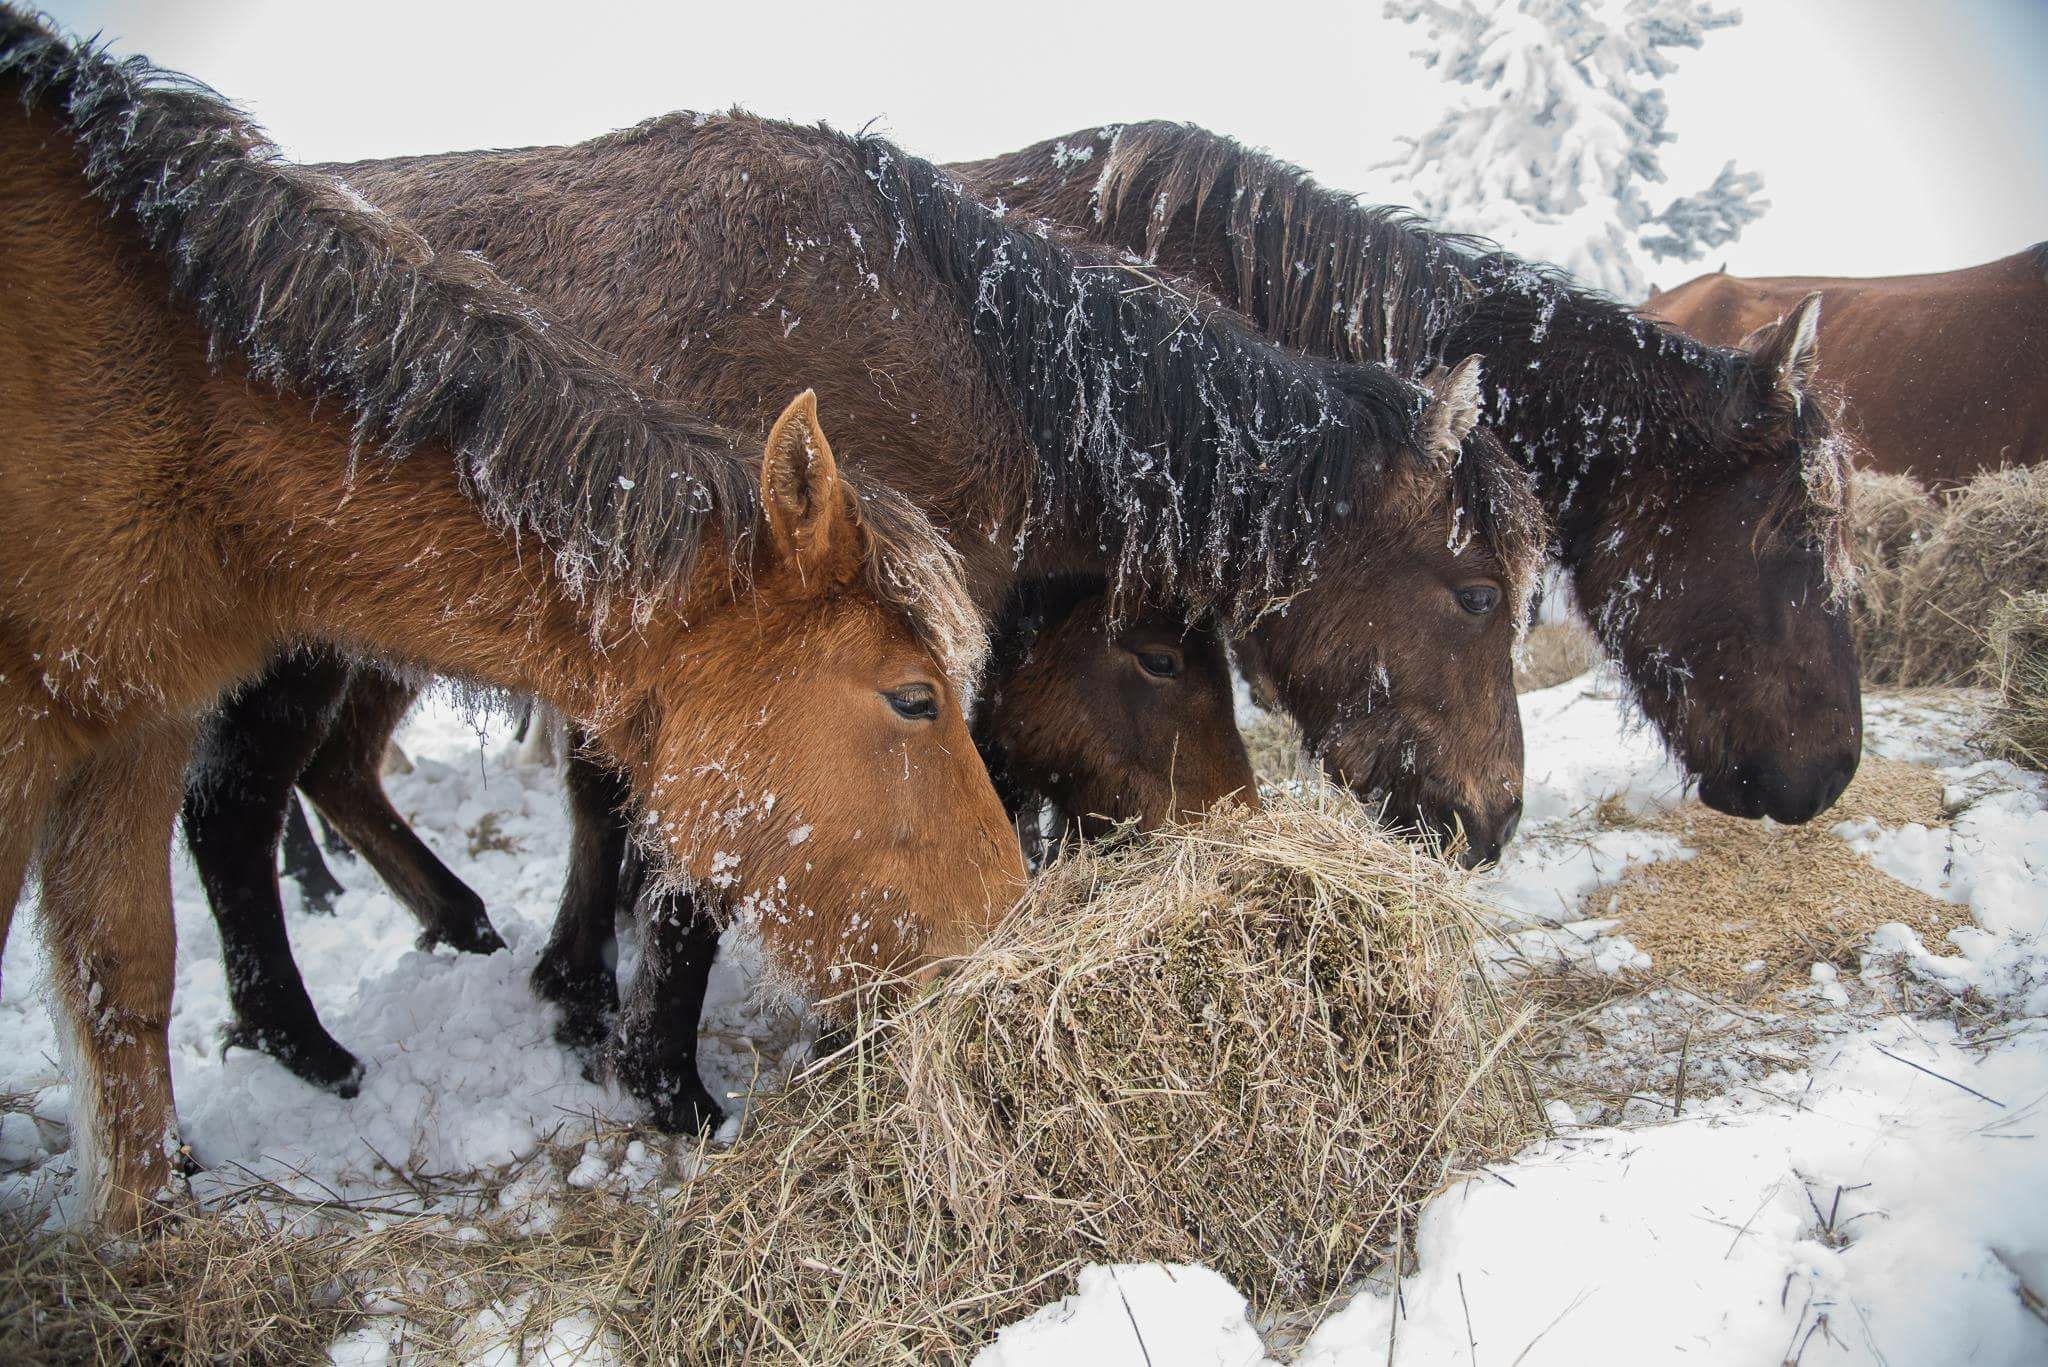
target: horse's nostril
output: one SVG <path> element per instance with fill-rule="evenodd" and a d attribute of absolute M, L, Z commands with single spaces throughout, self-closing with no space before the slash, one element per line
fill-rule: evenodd
<path fill-rule="evenodd" d="M 1517 801 L 1514 805 L 1500 833 L 1500 844 L 1504 846 L 1513 840 L 1518 830 L 1523 813 L 1523 802 Z"/>

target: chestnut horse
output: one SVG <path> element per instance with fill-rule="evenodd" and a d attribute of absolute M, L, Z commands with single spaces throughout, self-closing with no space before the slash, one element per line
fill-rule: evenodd
<path fill-rule="evenodd" d="M 0 469 L 0 943 L 33 864 L 58 1005 L 72 1034 L 80 1179 L 94 1217 L 130 1229 L 168 1188 L 177 1144 L 167 1043 L 174 950 L 168 843 L 198 714 L 289 642 L 319 638 L 544 698 L 585 724 L 632 782 L 653 856 L 729 908 L 749 911 L 791 978 L 822 991 L 848 962 L 911 965 L 970 946 L 1022 882 L 1022 864 L 959 707 L 981 640 L 952 551 L 906 502 L 842 477 L 807 393 L 785 409 L 755 465 L 723 431 L 637 392 L 607 362 L 473 259 L 442 254 L 322 177 L 290 165 L 211 91 L 63 40 L 10 7 L 0 11 Z"/>
<path fill-rule="evenodd" d="M 1643 309 L 1704 341 L 1733 347 L 1792 311 L 1810 294 L 1822 300 L 1819 337 L 1826 360 L 1815 373 L 1844 400 L 1843 427 L 1856 440 L 1861 463 L 1887 473 L 1913 475 L 1934 489 L 1953 487 L 1990 468 L 2048 461 L 2048 241 L 1989 264 L 1941 273 L 1881 278 L 1801 277 L 1740 278 L 1716 271 L 1650 297 Z"/>
<path fill-rule="evenodd" d="M 297 651 L 273 665 L 265 684 L 230 699 L 205 725 L 184 808 L 186 838 L 219 922 L 232 1012 L 225 1042 L 266 1052 L 304 1080 L 348 1097 L 358 1088 L 362 1065 L 321 1025 L 290 951 L 274 868 L 294 779 L 331 827 L 363 856 L 422 923 L 421 943 L 484 953 L 503 946 L 477 895 L 439 861 L 389 804 L 379 774 L 388 741 L 417 692 L 407 681 L 323 651 Z M 1061 826 L 1097 836 L 1120 822 L 1144 831 L 1200 812 L 1227 796 L 1256 806 L 1256 782 L 1234 720 L 1229 666 L 1219 634 L 1154 609 L 1113 622 L 1100 580 L 1020 587 L 999 637 L 971 722 L 976 744 L 1014 821 L 1050 800 Z M 566 777 L 573 823 L 570 870 L 554 935 L 533 977 L 537 993 L 564 1011 L 558 1039 L 581 1050 L 601 1043 L 618 1005 L 612 921 L 634 898 L 623 784 L 598 758 L 571 750 Z M 662 1075 L 691 1090 L 687 1101 L 667 1093 L 641 1093 L 657 1122 L 677 1128 L 715 1124 L 721 1112 L 695 1079 L 696 1010 L 717 942 L 715 923 L 699 926 L 696 911 L 674 898 L 645 917 L 642 964 L 661 964 L 697 983 L 692 1001 L 669 1001 L 659 1016 L 676 1032 Z M 341 890 L 308 836 L 285 863 L 301 886 Z M 622 1050 L 613 1052 L 623 1081 L 647 1076 Z M 316 740 L 310 759 L 294 748 Z"/>
<path fill-rule="evenodd" d="M 1328 357 L 1389 362 L 1414 374 L 1470 351 L 1488 355 L 1485 419 L 1533 474 L 1580 604 L 1708 805 L 1736 815 L 1802 823 L 1827 809 L 1855 774 L 1861 743 L 1860 681 L 1844 609 L 1848 554 L 1842 526 L 1845 463 L 1822 410 L 1807 394 L 1815 363 L 1813 311 L 1800 309 L 1744 350 L 1701 345 L 1547 269 L 1320 186 L 1298 169 L 1195 126 L 1149 123 L 1082 131 L 955 169 L 979 192 L 1195 279 L 1250 315 L 1273 339 Z"/>

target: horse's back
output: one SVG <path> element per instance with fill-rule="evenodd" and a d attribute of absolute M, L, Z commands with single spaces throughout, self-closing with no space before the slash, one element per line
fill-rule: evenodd
<path fill-rule="evenodd" d="M 1715 273 L 1650 298 L 1643 310 L 1716 345 L 1739 345 L 1751 331 L 1781 316 L 1808 293 L 1821 293 L 1820 375 L 1845 401 L 1845 426 L 1863 447 L 1863 463 L 1890 473 L 1910 473 L 1937 487 L 1961 483 L 1983 469 L 2048 460 L 2048 243 L 2001 260 L 1960 270 L 1901 277 L 1773 277 L 1746 279 Z"/>

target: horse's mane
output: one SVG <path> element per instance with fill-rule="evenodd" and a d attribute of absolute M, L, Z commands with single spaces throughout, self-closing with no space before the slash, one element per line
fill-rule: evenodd
<path fill-rule="evenodd" d="M 363 200 L 338 179 L 289 163 L 254 123 L 210 87 L 136 57 L 117 61 L 97 42 L 69 42 L 34 17 L 0 2 L 0 77 L 17 83 L 23 107 L 54 112 L 76 140 L 91 193 L 133 219 L 208 333 L 213 354 L 239 354 L 254 375 L 285 390 L 338 399 L 355 411 L 355 444 L 395 459 L 430 441 L 448 448 L 463 486 L 493 523 L 539 535 L 553 550 L 564 579 L 578 591 L 662 592 L 687 584 L 707 535 L 719 535 L 740 572 L 759 516 L 758 444 L 696 417 L 678 404 L 636 391 L 614 362 L 471 254 L 436 253 L 421 236 Z M 863 517 L 876 548 L 867 568 L 870 587 L 907 612 L 950 669 L 971 672 L 985 644 L 961 582 L 958 556 L 911 504 L 888 490 L 862 490 Z"/>
<path fill-rule="evenodd" d="M 967 194 L 940 169 L 872 135 L 847 139 L 895 221 L 897 253 L 915 252 L 969 312 L 984 360 L 1015 403 L 1036 447 L 1040 514 L 1054 520 L 1095 521 L 1104 545 L 1118 552 L 1117 574 L 1240 620 L 1308 581 L 1317 549 L 1347 500 L 1364 507 L 1380 497 L 1397 462 L 1418 460 L 1423 391 L 1384 368 L 1303 356 L 1272 343 L 1241 317 L 1110 254 L 1072 251 L 1041 224 L 1029 229 Z M 1506 525 L 1484 502 L 1495 486 L 1471 477 L 1456 490 L 1483 503 L 1465 510 L 1469 526 Z"/>

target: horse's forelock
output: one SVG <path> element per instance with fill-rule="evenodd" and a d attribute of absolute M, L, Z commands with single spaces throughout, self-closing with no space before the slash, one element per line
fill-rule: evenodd
<path fill-rule="evenodd" d="M 919 640 L 935 655 L 963 702 L 973 695 L 990 651 L 988 632 L 967 588 L 962 557 L 927 516 L 904 496 L 885 486 L 869 486 L 860 491 L 860 516 L 870 542 L 866 565 L 866 584 L 879 600 L 906 613 Z"/>

